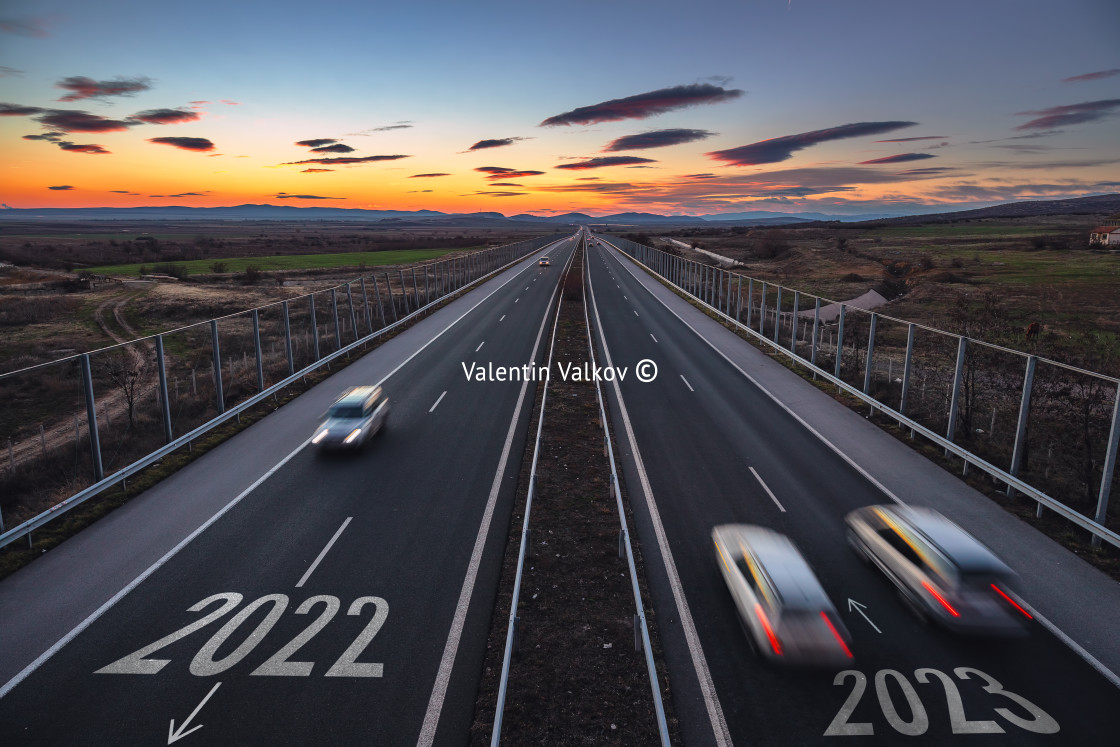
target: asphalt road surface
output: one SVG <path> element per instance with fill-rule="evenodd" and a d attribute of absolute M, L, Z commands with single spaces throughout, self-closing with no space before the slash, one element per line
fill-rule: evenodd
<path fill-rule="evenodd" d="M 686 744 L 825 744 L 858 740 L 877 743 L 1116 744 L 1120 733 L 1120 691 L 1038 622 L 1030 622 L 1026 638 L 1002 640 L 962 638 L 924 625 L 903 607 L 892 586 L 878 570 L 863 564 L 846 543 L 843 516 L 857 507 L 893 501 L 769 397 L 639 283 L 633 274 L 645 272 L 602 245 L 592 248 L 588 264 L 600 327 L 614 366 L 634 368 L 644 358 L 657 363 L 658 378 L 646 384 L 629 375 L 617 387 L 609 386 L 614 422 L 671 678 L 675 704 Z M 710 528 L 721 523 L 758 523 L 790 536 L 808 559 L 852 634 L 854 659 L 850 666 L 830 669 L 790 669 L 764 663 L 752 654 L 732 600 L 714 564 Z M 848 605 L 848 598 L 866 606 L 866 617 Z M 638 455 L 627 437 L 632 430 Z"/>
<path fill-rule="evenodd" d="M 388 376 L 383 385 L 392 407 L 387 424 L 358 454 L 324 454 L 306 443 L 317 422 L 303 407 L 285 407 L 238 436 L 261 439 L 283 430 L 300 443 L 293 451 L 271 454 L 272 469 L 219 517 L 13 687 L 0 700 L 0 740 L 9 745 L 160 744 L 181 740 L 186 744 L 461 744 L 467 739 L 516 481 L 533 398 L 532 385 L 468 381 L 461 364 L 520 365 L 543 357 L 559 276 L 576 243 L 570 239 L 544 250 L 429 319 L 453 320 L 458 310 L 481 303 Z M 384 365 L 379 348 L 297 400 L 317 400 L 316 417 L 345 386 L 375 383 Z M 160 486 L 168 504 L 217 490 L 223 469 L 177 474 Z M 62 585 L 40 579 L 43 594 L 61 594 Z M 538 267 L 535 256 L 550 254 L 552 267 Z M 229 444 L 198 460 L 203 464 Z"/>

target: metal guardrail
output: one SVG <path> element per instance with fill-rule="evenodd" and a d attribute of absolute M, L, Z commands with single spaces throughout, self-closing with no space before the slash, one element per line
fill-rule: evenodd
<path fill-rule="evenodd" d="M 965 472 L 970 464 L 1006 484 L 1009 496 L 1017 491 L 1038 503 L 1038 516 L 1045 506 L 1092 534 L 1092 547 L 1099 547 L 1102 540 L 1120 548 L 1120 535 L 1104 526 L 1120 440 L 1120 383 L 1118 379 L 930 327 L 871 313 L 864 381 L 862 390 L 842 380 L 840 373 L 844 355 L 838 355 L 832 373 L 815 364 L 819 345 L 821 300 L 837 303 L 806 293 L 815 299 L 809 360 L 797 353 L 800 291 L 794 290 L 793 314 L 781 311 L 782 285 L 778 285 L 774 309 L 767 310 L 767 283 L 720 268 L 696 262 L 618 237 L 610 237 L 611 245 L 631 258 L 639 266 L 673 286 L 715 314 L 796 363 L 916 433 L 963 460 Z M 1113 396 L 1111 424 L 1104 452 L 1101 481 L 1093 520 L 1017 477 L 1026 444 L 1027 427 L 1035 369 L 1040 362 L 1119 385 Z M 1010 468 L 1006 471 L 954 442 L 964 363 L 968 345 L 977 345 L 1027 358 Z M 910 390 L 915 330 L 922 329 L 957 339 L 957 357 L 950 397 L 948 427 L 944 436 L 906 415 L 907 396 Z M 869 395 L 871 372 L 877 322 L 880 318 L 908 325 L 900 407 L 895 409 Z M 840 304 L 836 348 L 843 352 L 846 304 Z M 789 345 L 781 342 L 783 317 L 794 322 Z M 757 331 L 752 325 L 755 310 L 754 285 L 761 284 Z M 747 282 L 746 323 L 742 322 L 744 278 Z M 767 335 L 766 319 L 774 318 L 773 334 Z"/>
<path fill-rule="evenodd" d="M 620 557 L 625 552 L 629 568 L 636 610 L 635 621 L 635 643 L 637 647 L 639 634 L 641 647 L 644 653 L 652 691 L 661 744 L 665 747 L 670 745 L 667 722 L 649 636 L 649 631 L 637 575 L 637 571 L 620 489 L 613 447 L 610 437 L 609 425 L 600 382 L 594 378 L 601 424 L 604 432 L 604 447 L 609 459 L 611 473 L 610 478 L 611 491 L 616 499 L 620 522 Z M 588 346 L 592 369 L 596 369 L 596 361 L 587 306 L 587 292 L 590 276 L 590 264 L 585 253 L 584 267 L 586 275 L 584 286 L 584 302 L 585 322 L 588 333 Z"/>
<path fill-rule="evenodd" d="M 163 354 L 163 338 L 177 330 L 139 339 L 155 340 L 166 444 L 106 477 L 101 463 L 95 401 L 93 394 L 89 362 L 89 356 L 136 342 L 123 343 L 60 360 L 76 360 L 80 363 L 89 429 L 95 482 L 25 522 L 5 531 L 0 516 L 0 549 L 26 535 L 30 545 L 32 532 L 110 487 L 125 480 L 169 454 L 283 389 L 310 373 L 353 351 L 375 338 L 416 318 L 444 298 L 487 279 L 557 240 L 552 236 L 509 244 L 451 260 L 423 264 L 426 279 L 428 266 L 439 266 L 449 283 L 441 295 L 426 294 L 424 303 L 388 324 L 378 295 L 378 311 L 386 326 L 357 338 L 357 326 L 352 326 L 357 339 L 343 347 L 336 305 L 335 326 L 339 348 L 332 353 L 319 355 L 317 334 L 315 347 L 317 359 L 297 372 L 293 363 L 291 330 L 287 322 L 287 305 L 291 299 L 209 321 L 214 343 L 215 378 L 219 414 L 181 436 L 173 437 L 169 417 L 167 385 Z M 258 393 L 227 409 L 222 394 L 217 335 L 217 321 L 251 312 L 253 318 L 257 369 Z M 285 342 L 289 375 L 268 387 L 264 387 L 259 326 L 259 310 L 274 306 L 282 306 L 285 312 Z M 0 380 L 59 363 L 53 361 L 0 375 Z M 372 328 L 372 316 L 363 281 L 361 277 L 368 328 Z M 420 287 L 414 273 L 414 302 L 419 303 Z M 333 297 L 338 289 L 344 287 L 351 296 L 350 283 L 330 289 Z M 314 321 L 314 303 L 310 307 Z"/>

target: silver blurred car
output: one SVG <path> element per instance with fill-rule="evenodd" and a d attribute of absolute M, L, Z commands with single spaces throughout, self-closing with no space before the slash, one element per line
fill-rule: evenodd
<path fill-rule="evenodd" d="M 380 387 L 363 386 L 349 389 L 332 405 L 312 439 L 312 443 L 322 448 L 359 448 L 383 427 L 389 412 L 389 404 Z"/>
<path fill-rule="evenodd" d="M 778 662 L 820 665 L 845 664 L 853 660 L 850 645 L 851 639 L 836 610 L 803 556 L 786 536 L 760 526 L 729 524 L 715 527 L 712 532 L 717 564 L 734 600 L 745 628 L 752 639 L 754 648 L 769 659 Z"/>
<path fill-rule="evenodd" d="M 878 566 L 897 588 L 904 602 L 920 617 L 961 633 L 1012 635 L 1024 633 L 1024 622 L 1032 616 L 1011 596 L 1010 587 L 1016 580 L 1016 574 L 977 539 L 933 509 L 896 505 L 879 505 L 857 509 L 846 517 L 849 542 L 859 555 Z"/>

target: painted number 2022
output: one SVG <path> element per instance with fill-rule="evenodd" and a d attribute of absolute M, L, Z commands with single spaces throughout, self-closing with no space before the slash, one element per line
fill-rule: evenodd
<path fill-rule="evenodd" d="M 196 676 L 208 676 L 218 674 L 231 668 L 248 656 L 264 638 L 287 609 L 290 600 L 283 594 L 270 594 L 257 599 L 243 608 L 214 634 L 201 648 L 190 663 L 189 671 Z M 153 659 L 147 657 L 232 612 L 242 602 L 243 594 L 227 592 L 210 596 L 189 608 L 189 612 L 201 612 L 217 601 L 222 604 L 201 618 L 161 639 L 100 669 L 96 673 L 121 674 L 156 674 L 169 663 L 170 659 Z M 295 611 L 296 615 L 307 615 L 320 605 L 319 615 L 296 636 L 250 674 L 261 676 L 309 676 L 315 663 L 307 661 L 293 661 L 292 657 L 330 622 L 341 609 L 341 602 L 336 596 L 318 595 L 303 601 Z M 382 677 L 383 663 L 358 663 L 357 659 L 383 626 L 388 614 L 388 603 L 381 597 L 367 596 L 354 600 L 347 611 L 347 615 L 361 615 L 367 605 L 373 605 L 373 616 L 353 642 L 323 675 L 331 677 Z M 234 650 L 221 658 L 215 658 L 217 651 L 254 613 L 266 606 L 268 610 L 265 616 Z"/>
<path fill-rule="evenodd" d="M 905 736 L 923 735 L 929 727 L 928 715 L 913 686 L 900 671 L 885 669 L 875 673 L 874 683 L 875 691 L 884 716 L 893 729 Z M 1029 714 L 1030 718 L 1024 718 L 1003 707 L 995 707 L 993 711 L 1012 725 L 1033 733 L 1050 734 L 1059 732 L 1059 725 L 1050 715 L 1022 696 L 1006 690 L 997 680 L 975 668 L 959 667 L 952 671 L 960 680 L 968 680 L 974 676 L 984 682 L 983 691 L 1011 701 Z M 922 668 L 915 671 L 915 679 L 920 683 L 930 683 L 931 677 L 939 681 L 944 691 L 953 734 L 1001 734 L 1005 731 L 995 720 L 970 720 L 966 718 L 962 699 L 955 682 L 946 673 L 930 668 Z M 836 674 L 833 685 L 840 686 L 849 678 L 854 678 L 853 690 L 825 732 L 824 736 L 869 735 L 875 734 L 872 723 L 849 721 L 867 687 L 867 678 L 861 671 L 845 670 Z M 911 715 L 908 721 L 900 716 L 887 686 L 887 680 L 892 680 L 901 691 Z"/>

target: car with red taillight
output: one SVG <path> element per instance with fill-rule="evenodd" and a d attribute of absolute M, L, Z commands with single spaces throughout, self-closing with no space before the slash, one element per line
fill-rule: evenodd
<path fill-rule="evenodd" d="M 717 565 L 734 601 L 744 627 L 752 640 L 753 647 L 772 662 L 825 666 L 847 664 L 853 660 L 850 635 L 829 598 L 806 560 L 791 540 L 784 535 L 764 527 L 744 524 L 717 525 L 712 531 Z"/>
<path fill-rule="evenodd" d="M 902 600 L 920 617 L 959 633 L 998 635 L 1021 635 L 1030 616 L 1010 588 L 1017 582 L 1017 575 L 988 548 L 958 525 L 933 509 L 898 505 L 879 505 L 857 509 L 846 517 L 849 543 L 862 558 L 878 567 L 896 587 Z"/>

